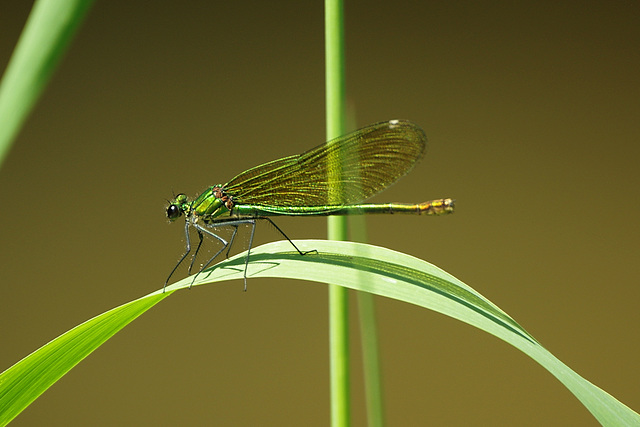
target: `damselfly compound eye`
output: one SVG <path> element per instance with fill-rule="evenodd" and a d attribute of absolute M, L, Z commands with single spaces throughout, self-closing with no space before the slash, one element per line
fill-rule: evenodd
<path fill-rule="evenodd" d="M 167 218 L 171 220 L 175 220 L 176 219 L 181 215 L 181 211 L 179 207 L 175 204 L 171 204 L 167 209 Z"/>

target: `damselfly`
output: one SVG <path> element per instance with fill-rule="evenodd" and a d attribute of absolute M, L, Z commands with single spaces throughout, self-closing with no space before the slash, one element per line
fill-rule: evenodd
<path fill-rule="evenodd" d="M 374 124 L 327 142 L 301 154 L 282 158 L 257 166 L 239 174 L 225 184 L 211 186 L 192 201 L 184 194 L 176 195 L 167 208 L 166 215 L 171 222 L 185 215 L 186 250 L 168 277 L 164 286 L 191 251 L 189 227 L 195 227 L 199 240 L 189 268 L 190 273 L 203 241 L 203 235 L 207 235 L 219 241 L 222 246 L 199 271 L 204 270 L 225 248 L 228 254 L 240 225 L 249 225 L 251 229 L 244 273 L 245 289 L 247 268 L 257 220 L 267 220 L 287 239 L 301 256 L 313 251 L 302 252 L 271 219 L 272 216 L 315 216 L 406 213 L 432 215 L 452 214 L 455 202 L 450 198 L 433 200 L 417 204 L 388 203 L 380 204 L 362 204 L 362 202 L 380 192 L 408 173 L 423 156 L 426 148 L 425 132 L 416 124 L 403 120 L 392 120 Z M 231 237 L 227 240 L 209 230 L 224 226 L 234 228 Z"/>

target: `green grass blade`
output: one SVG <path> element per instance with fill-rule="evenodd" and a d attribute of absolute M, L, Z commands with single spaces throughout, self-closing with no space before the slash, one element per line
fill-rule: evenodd
<path fill-rule="evenodd" d="M 290 242 L 277 242 L 253 248 L 248 274 L 251 279 L 259 277 L 274 277 L 310 280 L 322 283 L 332 282 L 350 288 L 396 299 L 434 310 L 477 327 L 509 343 L 531 357 L 563 383 L 603 425 L 640 425 L 640 416 L 610 395 L 581 377 L 546 350 L 512 318 L 477 292 L 446 272 L 422 260 L 387 249 L 359 243 L 309 240 L 294 242 L 302 250 L 316 249 L 320 253 L 301 256 L 291 248 Z M 116 308 L 84 323 L 57 338 L 0 374 L 0 425 L 5 425 L 52 384 L 102 343 L 135 318 L 177 289 L 188 288 L 192 281 L 191 276 L 168 287 L 166 295 L 159 290 L 142 298 Z M 242 282 L 244 267 L 244 253 L 217 264 L 199 275 L 194 285 L 236 279 Z"/>
<path fill-rule="evenodd" d="M 329 283 L 329 295 L 330 377 L 331 425 L 335 427 L 350 425 L 349 327 L 348 306 L 348 289 Z M 344 43 L 344 6 L 342 0 L 325 0 L 325 28 L 326 118 L 327 140 L 343 135 L 346 130 L 345 64 Z M 328 238 L 332 240 L 347 240 L 347 221 L 345 217 L 334 216 L 327 219 L 328 229 Z M 332 187 L 333 194 L 341 194 L 341 189 Z M 340 177 L 332 177 L 336 182 L 340 182 Z"/>
<path fill-rule="evenodd" d="M 381 369 L 379 353 L 377 320 L 375 310 L 375 297 L 371 293 L 365 292 L 358 292 L 357 296 L 362 352 L 364 385 L 367 419 L 367 425 L 370 427 L 382 427 L 384 424 L 384 411 L 382 390 Z"/>
<path fill-rule="evenodd" d="M 170 293 L 150 295 L 115 308 L 79 325 L 45 345 L 0 374 L 0 426 L 6 425 L 32 402 L 72 368 L 113 335 L 140 315 L 170 294 Z"/>
<path fill-rule="evenodd" d="M 8 153 L 11 144 L 45 86 L 77 28 L 93 0 L 37 0 L 35 3 L 0 84 L 0 166 Z"/>
<path fill-rule="evenodd" d="M 358 292 L 357 297 L 363 365 L 365 400 L 366 404 L 367 422 L 368 427 L 383 427 L 384 423 L 384 407 L 378 339 L 378 333 L 375 304 L 375 296 L 367 292 Z M 366 216 L 349 216 L 349 224 L 352 241 L 363 243 L 367 243 Z"/>

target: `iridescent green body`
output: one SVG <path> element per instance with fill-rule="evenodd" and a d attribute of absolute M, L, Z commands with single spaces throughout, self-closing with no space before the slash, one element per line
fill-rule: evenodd
<path fill-rule="evenodd" d="M 381 204 L 362 204 L 335 206 L 328 205 L 320 206 L 280 206 L 276 207 L 255 205 L 234 205 L 231 209 L 227 208 L 223 200 L 219 195 L 221 186 L 214 186 L 205 191 L 197 198 L 191 202 L 181 195 L 176 200 L 184 214 L 191 215 L 193 220 L 201 219 L 208 224 L 214 224 L 219 221 L 231 218 L 255 218 L 267 216 L 321 216 L 344 215 L 379 214 L 409 213 L 431 215 L 439 215 L 453 212 L 454 201 L 450 199 L 439 199 L 418 204 L 387 203 Z"/>
<path fill-rule="evenodd" d="M 184 193 L 177 195 L 167 209 L 167 217 L 173 221 L 184 214 L 187 250 L 172 272 L 169 278 L 190 251 L 188 226 L 195 226 L 200 240 L 194 256 L 198 253 L 203 234 L 207 234 L 219 240 L 224 246 L 203 268 L 207 266 L 218 254 L 231 245 L 238 226 L 242 224 L 252 224 L 249 252 L 252 243 L 256 219 L 268 220 L 288 239 L 299 253 L 304 255 L 273 222 L 269 216 L 318 216 L 364 214 L 387 214 L 406 213 L 432 215 L 448 214 L 454 211 L 454 200 L 446 198 L 417 204 L 388 203 L 382 204 L 362 204 L 362 202 L 388 187 L 410 171 L 423 156 L 426 148 L 426 136 L 420 127 L 408 121 L 393 120 L 374 124 L 328 142 L 299 155 L 290 156 L 263 164 L 241 173 L 225 184 L 211 186 L 191 202 Z M 230 226 L 236 228 L 229 242 L 207 229 L 219 226 Z"/>

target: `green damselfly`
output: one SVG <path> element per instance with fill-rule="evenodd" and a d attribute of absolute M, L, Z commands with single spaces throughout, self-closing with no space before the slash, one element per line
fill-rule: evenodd
<path fill-rule="evenodd" d="M 453 213 L 454 201 L 448 198 L 413 204 L 388 203 L 382 204 L 362 204 L 362 202 L 380 192 L 408 173 L 423 156 L 426 148 L 426 137 L 424 131 L 414 123 L 404 120 L 392 120 L 373 124 L 327 142 L 299 155 L 289 156 L 260 165 L 241 173 L 225 184 L 211 186 L 192 201 L 184 194 L 176 195 L 165 212 L 170 222 L 185 215 L 186 250 L 166 280 L 165 287 L 173 274 L 191 251 L 189 227 L 193 226 L 200 238 L 188 270 L 190 274 L 205 234 L 219 241 L 223 245 L 198 272 L 203 270 L 221 253 L 227 248 L 227 256 L 240 225 L 249 225 L 251 229 L 244 273 L 245 291 L 247 268 L 257 220 L 267 220 L 287 239 L 301 256 L 314 251 L 302 252 L 269 217 L 274 216 L 322 216 L 360 214 L 405 213 L 435 215 Z M 224 239 L 208 229 L 222 226 L 233 227 L 230 239 Z"/>

